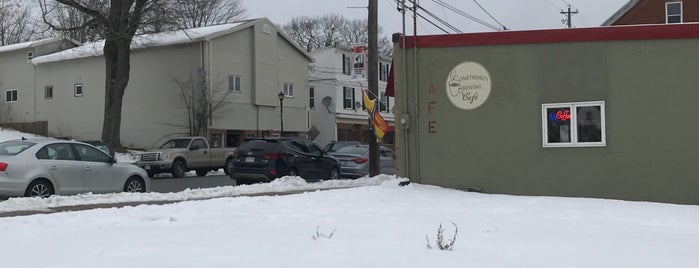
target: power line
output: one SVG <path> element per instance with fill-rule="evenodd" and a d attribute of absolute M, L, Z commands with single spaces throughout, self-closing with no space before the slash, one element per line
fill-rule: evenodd
<path fill-rule="evenodd" d="M 430 16 L 449 28 L 455 32 L 460 33 L 462 33 L 459 29 L 453 26 L 439 17 L 435 15 L 431 12 L 427 10 L 420 5 L 418 3 L 417 8 L 418 8 L 422 10 Z M 436 27 L 438 27 L 436 25 L 422 16 L 422 15 L 419 14 L 417 15 L 431 23 Z"/>
<path fill-rule="evenodd" d="M 440 0 L 432 0 L 432 1 L 449 9 L 456 13 L 469 19 L 484 26 L 494 30 L 497 31 L 503 30 L 498 27 L 479 19 L 478 18 L 456 8 Z"/>
<path fill-rule="evenodd" d="M 415 2 L 415 0 L 409 0 L 414 6 L 414 8 L 421 10 L 428 15 L 453 31 L 459 33 L 463 33 L 459 29 L 450 24 L 438 16 L 427 10 L 423 7 Z M 424 20 L 429 23 L 434 27 L 448 34 L 449 32 L 435 23 L 418 12 L 415 12 L 417 16 L 418 16 Z M 400 5 L 399 0 L 394 0 L 394 2 L 398 5 Z"/>
<path fill-rule="evenodd" d="M 554 4 L 548 0 L 542 0 L 544 1 L 549 5 L 557 10 L 562 9 L 560 6 Z"/>
<path fill-rule="evenodd" d="M 501 26 L 503 30 L 508 30 L 508 28 L 501 23 L 485 9 L 480 3 L 475 0 L 473 0 L 476 5 L 478 5 L 481 9 L 482 10 L 492 19 Z"/>
<path fill-rule="evenodd" d="M 418 16 L 426 21 L 435 27 L 448 34 L 449 32 L 446 30 L 440 27 L 433 22 L 423 16 L 422 14 L 418 13 L 417 12 L 417 16 Z M 461 33 L 462 32 L 455 28 L 453 28 L 453 26 L 447 24 L 448 26 L 449 27 L 453 30 L 459 33 Z M 442 22 L 443 24 L 446 22 Z M 440 20 L 442 19 L 437 19 Z"/>

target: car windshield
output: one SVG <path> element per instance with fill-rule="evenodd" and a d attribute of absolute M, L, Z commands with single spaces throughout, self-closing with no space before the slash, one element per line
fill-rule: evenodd
<path fill-rule="evenodd" d="M 351 145 L 349 146 L 345 146 L 341 148 L 334 152 L 334 154 L 338 154 L 357 155 L 361 155 L 366 154 L 369 148 L 367 145 Z"/>
<path fill-rule="evenodd" d="M 181 139 L 173 139 L 168 141 L 159 148 L 163 149 L 180 148 L 187 148 L 191 140 L 192 139 L 183 138 Z"/>
<path fill-rule="evenodd" d="M 24 141 L 8 141 L 0 143 L 0 155 L 5 155 L 12 156 L 16 155 L 29 148 L 36 144 L 36 143 Z"/>

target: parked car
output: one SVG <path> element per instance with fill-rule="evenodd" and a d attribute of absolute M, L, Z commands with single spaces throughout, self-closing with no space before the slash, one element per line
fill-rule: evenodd
<path fill-rule="evenodd" d="M 23 139 L 7 141 L 0 143 L 0 195 L 5 197 L 32 196 L 47 197 L 54 194 L 64 195 L 90 192 L 97 193 L 120 192 L 144 192 L 149 190 L 150 182 L 144 170 L 130 163 L 117 163 L 115 159 L 94 146 L 82 142 L 51 139 Z"/>
<path fill-rule="evenodd" d="M 351 145 L 358 145 L 362 144 L 358 141 L 332 141 L 326 145 L 324 149 L 325 153 L 332 153 L 343 147 Z"/>
<path fill-rule="evenodd" d="M 150 150 L 141 154 L 136 164 L 146 170 L 149 176 L 153 178 L 154 174 L 169 172 L 173 177 L 178 178 L 183 177 L 186 172 L 190 170 L 195 170 L 198 176 L 205 176 L 209 171 L 223 168 L 226 175 L 232 164 L 234 152 L 235 148 L 211 148 L 207 140 L 203 137 L 182 137 L 168 140 L 157 149 Z"/>
<path fill-rule="evenodd" d="M 342 176 L 348 178 L 357 178 L 365 176 L 369 174 L 369 145 L 351 145 L 349 146 L 345 146 L 330 154 L 335 157 L 340 161 Z M 380 173 L 392 175 L 395 174 L 395 155 L 393 151 L 384 146 L 379 146 L 380 162 Z"/>
<path fill-rule="evenodd" d="M 239 146 L 236 151 L 230 175 L 239 184 L 262 182 L 267 182 L 286 175 L 293 176 L 299 176 L 308 181 L 331 180 L 340 179 L 340 165 L 336 159 L 328 155 L 313 141 L 297 138 L 282 137 L 284 138 L 266 138 L 249 140 Z"/>
<path fill-rule="evenodd" d="M 88 140 L 84 141 L 80 141 L 86 143 L 87 143 L 94 146 L 99 149 L 111 156 L 111 157 L 116 159 L 115 152 L 111 146 L 99 140 Z"/>

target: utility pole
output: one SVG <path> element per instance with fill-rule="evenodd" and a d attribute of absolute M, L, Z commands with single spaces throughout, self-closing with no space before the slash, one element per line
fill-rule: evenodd
<path fill-rule="evenodd" d="M 572 15 L 579 13 L 577 9 L 574 11 L 571 10 L 571 6 L 569 3 L 568 6 L 567 11 L 561 10 L 561 12 L 559 13 L 566 15 L 567 17 L 568 18 L 563 20 L 567 23 L 567 28 L 572 28 L 572 18 L 571 20 Z"/>
<path fill-rule="evenodd" d="M 368 66 L 367 70 L 368 74 L 368 83 L 370 94 L 378 99 L 376 105 L 380 105 L 379 101 L 380 101 L 378 89 L 378 14 L 378 0 L 369 0 L 368 9 Z M 370 132 L 369 151 L 369 175 L 373 177 L 380 173 L 380 165 L 379 146 L 375 132 Z M 374 108 L 379 110 L 379 107 Z"/>

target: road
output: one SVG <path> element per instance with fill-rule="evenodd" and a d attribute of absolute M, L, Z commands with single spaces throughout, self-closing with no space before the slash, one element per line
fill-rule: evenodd
<path fill-rule="evenodd" d="M 197 176 L 193 176 L 189 175 L 182 178 L 163 177 L 159 177 L 151 179 L 151 192 L 160 192 L 164 193 L 171 192 L 178 192 L 186 189 L 209 188 L 219 186 L 235 186 L 236 182 L 227 175 L 210 175 L 202 177 Z"/>

